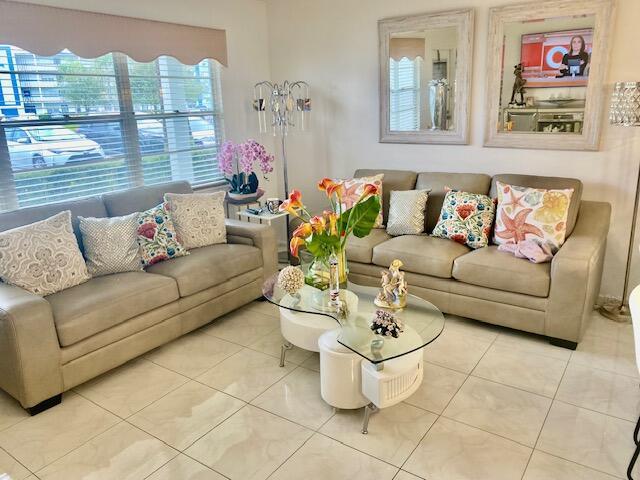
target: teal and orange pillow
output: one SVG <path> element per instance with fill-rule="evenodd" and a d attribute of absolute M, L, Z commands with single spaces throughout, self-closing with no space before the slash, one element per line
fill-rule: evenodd
<path fill-rule="evenodd" d="M 474 249 L 485 247 L 489 244 L 495 213 L 495 205 L 490 196 L 453 190 L 449 190 L 445 196 L 439 219 L 431 235 L 435 237 L 446 238 L 468 246 Z"/>

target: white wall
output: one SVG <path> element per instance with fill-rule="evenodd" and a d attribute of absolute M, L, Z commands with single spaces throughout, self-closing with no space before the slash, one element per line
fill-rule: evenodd
<path fill-rule="evenodd" d="M 248 138 L 255 138 L 263 142 L 269 151 L 273 151 L 273 138 L 269 136 L 259 136 L 257 120 L 251 109 L 251 100 L 253 96 L 253 85 L 258 81 L 270 78 L 268 51 L 268 33 L 265 1 L 256 0 L 108 0 L 31 0 L 32 3 L 170 22 L 207 27 L 226 29 L 229 66 L 221 68 L 222 74 L 221 80 L 226 138 L 235 141 L 242 141 Z M 272 181 L 267 182 L 261 179 L 261 187 L 267 190 L 267 196 L 277 195 L 278 181 L 274 174 Z"/>
<path fill-rule="evenodd" d="M 268 0 L 271 72 L 274 80 L 307 80 L 311 85 L 313 126 L 310 133 L 291 137 L 289 143 L 290 185 L 300 187 L 312 208 L 322 205 L 322 197 L 314 186 L 316 181 L 326 175 L 348 176 L 358 167 L 391 168 L 425 171 L 481 172 L 492 174 L 504 172 L 577 177 L 585 183 L 584 199 L 611 202 L 613 211 L 602 290 L 603 295 L 621 296 L 633 203 L 633 198 L 640 158 L 640 129 L 614 128 L 603 124 L 601 148 L 599 152 L 575 152 L 486 148 L 482 147 L 486 101 L 486 62 L 488 10 L 490 6 L 520 2 L 521 0 L 451 0 L 444 2 L 433 0 Z M 476 6 L 472 103 L 471 139 L 469 146 L 440 146 L 385 144 L 378 143 L 378 45 L 377 22 L 380 18 Z M 619 0 L 608 76 L 608 88 L 616 80 L 640 80 L 640 59 L 636 51 L 637 26 L 640 22 L 640 0 Z"/>

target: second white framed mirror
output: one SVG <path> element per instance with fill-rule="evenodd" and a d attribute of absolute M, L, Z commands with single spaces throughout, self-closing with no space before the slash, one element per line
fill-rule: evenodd
<path fill-rule="evenodd" d="M 474 9 L 461 9 L 448 11 L 383 19 L 379 21 L 380 87 L 380 142 L 397 143 L 451 144 L 468 144 L 474 22 Z"/>

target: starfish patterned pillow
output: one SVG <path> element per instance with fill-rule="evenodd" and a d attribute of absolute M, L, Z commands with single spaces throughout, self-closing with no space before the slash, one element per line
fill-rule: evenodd
<path fill-rule="evenodd" d="M 495 212 L 495 205 L 491 198 L 485 195 L 447 189 L 446 195 L 444 199 L 438 222 L 434 228 L 432 236 L 449 239 L 468 246 L 474 249 L 485 247 L 488 245 Z"/>
<path fill-rule="evenodd" d="M 498 200 L 494 238 L 494 243 L 501 244 L 518 243 L 525 240 L 531 240 L 541 245 L 547 244 L 554 254 L 566 240 L 567 218 L 572 195 L 574 191 L 573 189 L 551 190 L 509 185 L 498 181 L 496 184 L 498 196 Z"/>
<path fill-rule="evenodd" d="M 344 192 L 342 196 L 342 210 L 345 211 L 352 207 L 360 198 L 364 190 L 365 185 L 369 183 L 375 184 L 378 187 L 380 198 L 382 198 L 382 181 L 384 177 L 384 173 L 372 176 L 333 181 L 342 181 L 344 184 Z M 373 228 L 381 228 L 383 223 L 383 212 L 381 208 L 378 216 L 374 224 Z"/>

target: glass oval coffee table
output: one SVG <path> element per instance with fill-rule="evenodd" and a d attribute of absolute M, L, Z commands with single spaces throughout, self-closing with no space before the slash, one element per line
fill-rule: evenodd
<path fill-rule="evenodd" d="M 334 407 L 348 409 L 366 406 L 363 433 L 367 433 L 367 425 L 370 414 L 382 408 L 396 404 L 414 393 L 421 384 L 423 375 L 423 349 L 442 333 L 445 322 L 443 314 L 431 303 L 416 296 L 408 295 L 406 307 L 398 310 L 384 309 L 375 305 L 374 301 L 379 289 L 350 283 L 340 293 L 342 304 L 346 306 L 340 313 L 328 303 L 328 292 L 306 285 L 298 293 L 291 295 L 282 290 L 277 283 L 277 274 L 266 281 L 263 287 L 263 294 L 267 300 L 279 307 L 281 331 L 285 341 L 281 351 L 280 365 L 284 366 L 286 351 L 294 346 L 320 353 L 321 392 L 324 400 Z M 403 325 L 403 330 L 397 338 L 378 335 L 369 328 L 377 310 L 393 312 Z"/>

